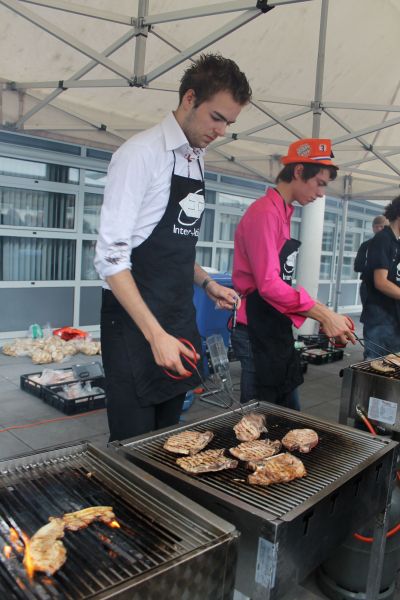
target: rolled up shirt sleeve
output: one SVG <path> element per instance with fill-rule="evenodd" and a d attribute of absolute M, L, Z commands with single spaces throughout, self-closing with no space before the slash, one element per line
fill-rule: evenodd
<path fill-rule="evenodd" d="M 143 150 L 133 144 L 128 150 L 114 155 L 109 166 L 101 214 L 99 234 L 97 243 L 94 265 L 100 277 L 104 281 L 107 277 L 132 267 L 130 258 L 133 245 L 133 239 L 138 216 L 141 208 L 147 185 L 148 171 L 145 167 L 145 159 Z"/>

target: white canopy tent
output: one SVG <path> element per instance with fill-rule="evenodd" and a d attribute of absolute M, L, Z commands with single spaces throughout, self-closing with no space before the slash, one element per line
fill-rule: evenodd
<path fill-rule="evenodd" d="M 0 108 L 2 128 L 60 139 L 113 150 L 133 134 L 158 122 L 167 111 L 176 108 L 179 79 L 188 62 L 202 51 L 219 52 L 234 59 L 248 76 L 253 89 L 253 102 L 243 110 L 233 131 L 209 147 L 206 160 L 208 169 L 269 181 L 273 180 L 279 169 L 279 158 L 293 139 L 305 137 L 328 137 L 332 139 L 337 162 L 340 166 L 339 177 L 330 187 L 329 193 L 344 200 L 343 231 L 348 199 L 390 200 L 398 193 L 400 169 L 400 35 L 400 0 L 234 0 L 227 2 L 204 0 L 200 7 L 183 0 L 88 0 L 82 5 L 68 0 L 0 0 L 0 26 L 2 45 L 0 56 L 1 100 Z M 320 201 L 304 211 L 302 223 L 303 246 L 298 268 L 298 279 L 315 294 L 318 278 L 324 204 Z M 343 246 L 339 258 L 339 274 L 343 255 Z M 338 276 L 337 297 L 340 292 L 340 280 Z"/>

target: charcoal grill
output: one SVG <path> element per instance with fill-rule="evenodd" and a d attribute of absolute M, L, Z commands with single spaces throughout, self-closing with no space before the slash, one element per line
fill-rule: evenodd
<path fill-rule="evenodd" d="M 51 600 L 55 599 L 82 600 L 87 599 L 158 600 L 165 598 L 208 600 L 229 600 L 233 595 L 238 533 L 233 527 L 116 455 L 113 450 L 103 450 L 87 443 L 0 462 L 0 597 L 9 600 L 30 599 Z M 22 531 L 29 536 L 48 521 L 49 517 L 85 508 L 94 505 L 112 505 L 121 528 L 113 530 L 105 524 L 92 523 L 87 529 L 66 533 L 63 542 L 67 550 L 67 560 L 63 567 L 51 577 L 37 572 L 33 580 L 29 580 L 22 565 L 22 555 L 16 546 L 21 546 Z M 10 544 L 11 527 L 18 533 L 18 540 Z M 5 555 L 5 545 L 14 549 L 8 559 Z"/>
<path fill-rule="evenodd" d="M 281 439 L 291 428 L 308 427 L 315 429 L 320 437 L 320 444 L 309 454 L 300 455 L 308 472 L 307 478 L 268 487 L 251 486 L 244 480 L 248 473 L 242 468 L 194 476 L 183 471 L 175 464 L 175 458 L 162 448 L 164 442 L 171 433 L 191 429 L 198 431 L 213 430 L 214 438 L 208 448 L 231 447 L 238 443 L 232 428 L 242 417 L 240 410 L 233 410 L 183 427 L 166 429 L 156 434 L 113 443 L 117 451 L 209 509 L 234 524 L 241 531 L 236 589 L 255 600 L 279 598 L 302 581 L 353 531 L 383 510 L 386 516 L 390 489 L 393 480 L 396 443 L 388 439 L 372 436 L 364 432 L 328 422 L 265 402 L 254 402 L 243 407 L 246 412 L 253 411 L 266 415 L 270 439 Z M 383 534 L 376 529 L 373 551 L 381 553 Z M 377 577 L 372 574 L 371 582 Z"/>
<path fill-rule="evenodd" d="M 349 419 L 356 419 L 356 406 L 359 405 L 373 422 L 378 424 L 392 434 L 394 438 L 398 438 L 400 433 L 400 368 L 395 368 L 394 372 L 388 374 L 380 373 L 373 369 L 370 360 L 351 365 L 343 370 L 343 374 L 339 420 L 343 424 L 347 424 Z"/>

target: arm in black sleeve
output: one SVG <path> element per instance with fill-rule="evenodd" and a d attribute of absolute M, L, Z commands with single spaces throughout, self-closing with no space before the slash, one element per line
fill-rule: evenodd
<path fill-rule="evenodd" d="M 367 252 L 370 239 L 361 244 L 358 251 L 354 261 L 354 271 L 357 272 L 361 273 L 365 270 L 367 257 Z"/>

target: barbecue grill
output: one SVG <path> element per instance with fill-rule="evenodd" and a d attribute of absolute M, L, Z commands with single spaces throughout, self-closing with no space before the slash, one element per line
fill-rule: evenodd
<path fill-rule="evenodd" d="M 343 376 L 339 419 L 340 423 L 347 424 L 349 419 L 356 419 L 356 405 L 360 406 L 371 420 L 378 423 L 390 432 L 394 433 L 394 438 L 400 431 L 400 367 L 396 368 L 394 364 L 387 363 L 396 370 L 391 373 L 379 373 L 371 367 L 371 361 L 365 361 L 351 365 L 343 370 Z"/>
<path fill-rule="evenodd" d="M 372 436 L 364 432 L 319 420 L 310 416 L 264 402 L 253 402 L 243 407 L 244 412 L 254 411 L 266 415 L 270 439 L 280 439 L 292 428 L 307 427 L 316 430 L 320 438 L 320 444 L 308 454 L 300 455 L 308 472 L 307 477 L 290 482 L 267 487 L 251 486 L 246 481 L 247 471 L 241 466 L 236 469 L 193 476 L 181 470 L 176 464 L 176 457 L 163 450 L 163 443 L 170 434 L 189 429 L 199 431 L 211 430 L 215 435 L 208 448 L 224 447 L 229 448 L 238 444 L 232 428 L 243 417 L 239 408 L 183 427 L 167 429 L 150 436 L 143 436 L 111 444 L 119 452 L 220 516 L 235 524 L 241 532 L 236 589 L 255 600 L 279 598 L 302 581 L 353 531 L 383 510 L 386 515 L 390 488 L 393 480 L 396 443 L 388 439 Z M 381 533 L 376 529 L 375 536 L 378 544 Z M 377 564 L 378 586 L 381 565 Z"/>
<path fill-rule="evenodd" d="M 0 597 L 8 600 L 21 599 L 55 599 L 82 600 L 86 599 L 157 600 L 164 598 L 207 600 L 229 600 L 233 596 L 238 534 L 233 527 L 116 455 L 112 449 L 106 451 L 84 443 L 0 462 Z M 121 528 L 112 529 L 104 523 L 93 523 L 84 530 L 66 533 L 63 542 L 67 550 L 67 562 L 52 577 L 37 572 L 31 581 L 22 566 L 23 534 L 30 536 L 48 521 L 49 516 L 57 516 L 94 505 L 111 505 Z"/>

